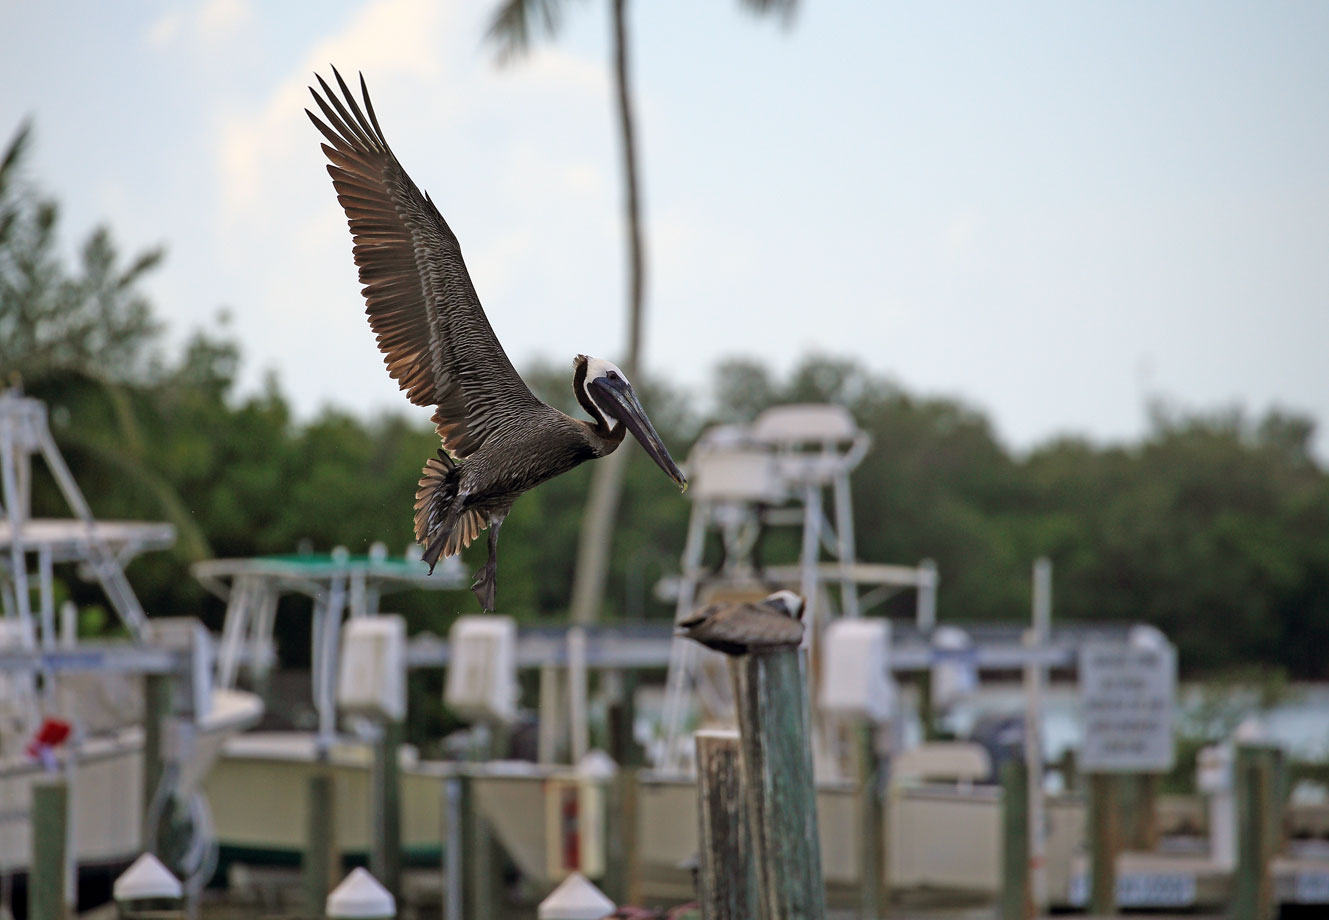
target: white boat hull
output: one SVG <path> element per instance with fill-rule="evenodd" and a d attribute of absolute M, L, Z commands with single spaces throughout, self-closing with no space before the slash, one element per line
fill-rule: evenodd
<path fill-rule="evenodd" d="M 80 867 L 117 865 L 131 862 L 141 851 L 143 811 L 143 727 L 138 725 L 86 740 L 59 762 L 59 770 L 70 779 L 70 834 L 73 858 Z M 47 775 L 42 765 L 20 753 L 0 762 L 0 872 L 26 874 L 31 858 L 31 807 L 33 786 Z M 255 724 L 262 713 L 262 702 L 252 694 L 229 690 L 218 690 L 213 692 L 211 712 L 201 723 L 192 758 L 185 766 L 185 784 L 204 776 L 216 760 L 227 738 Z"/>

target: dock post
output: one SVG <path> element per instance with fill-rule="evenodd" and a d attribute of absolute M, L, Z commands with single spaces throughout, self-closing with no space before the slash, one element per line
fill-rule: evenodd
<path fill-rule="evenodd" d="M 318 916 L 324 910 L 326 899 L 332 888 L 333 879 L 340 874 L 340 854 L 336 842 L 334 781 L 330 767 L 326 762 L 319 765 L 308 780 L 306 795 L 306 842 L 302 868 L 306 906 L 311 916 Z"/>
<path fill-rule="evenodd" d="M 860 916 L 863 920 L 877 920 L 885 916 L 889 892 L 889 884 L 886 875 L 886 842 L 885 765 L 877 747 L 877 725 L 863 719 L 856 730 L 859 742 L 860 818 L 861 826 L 859 856 L 861 869 Z"/>
<path fill-rule="evenodd" d="M 619 768 L 610 784 L 606 826 L 606 868 L 602 888 L 610 898 L 620 904 L 638 903 L 638 847 L 637 832 L 638 776 L 643 753 L 634 738 L 636 678 L 631 672 L 609 671 L 604 675 L 613 699 L 608 708 L 609 753 Z"/>
<path fill-rule="evenodd" d="M 695 732 L 698 785 L 699 842 L 698 893 L 703 917 L 707 920 L 742 920 L 757 916 L 756 888 L 741 777 L 739 736 L 737 732 L 716 730 Z"/>
<path fill-rule="evenodd" d="M 34 920 L 64 920 L 68 915 L 66 908 L 66 864 L 68 801 L 68 788 L 63 778 L 50 778 L 39 781 L 32 786 L 31 824 L 32 828 L 32 857 L 29 880 L 28 903 L 28 916 Z"/>
<path fill-rule="evenodd" d="M 1266 859 L 1272 875 L 1272 860 L 1282 851 L 1285 831 L 1285 805 L 1289 791 L 1289 781 L 1287 759 L 1283 748 L 1271 746 L 1264 751 L 1268 778 L 1264 788 Z"/>
<path fill-rule="evenodd" d="M 465 920 L 464 907 L 464 874 L 465 870 L 464 847 L 463 789 L 461 776 L 456 772 L 448 772 L 443 781 L 442 825 L 443 833 L 443 899 L 441 907 L 442 920 Z"/>
<path fill-rule="evenodd" d="M 807 692 L 797 646 L 783 646 L 729 658 L 729 665 L 733 681 L 741 740 L 741 773 L 745 789 L 754 864 L 757 873 L 758 915 L 765 920 L 822 920 L 826 913 L 811 755 Z"/>
<path fill-rule="evenodd" d="M 1255 745 L 1239 745 L 1236 752 L 1235 771 L 1238 808 L 1238 864 L 1234 887 L 1233 920 L 1267 920 L 1274 915 L 1273 890 L 1270 862 L 1273 850 L 1269 807 L 1274 797 L 1274 765 L 1273 750 Z"/>
<path fill-rule="evenodd" d="M 636 825 L 637 819 L 637 768 L 620 766 L 604 783 L 604 793 L 606 797 L 605 822 L 605 868 L 601 881 L 604 893 L 618 904 L 635 903 L 633 898 L 637 863 Z"/>
<path fill-rule="evenodd" d="M 1158 840 L 1156 808 L 1159 773 L 1132 773 L 1123 775 L 1121 780 L 1125 785 L 1121 813 L 1126 826 L 1125 845 L 1132 850 L 1151 851 L 1157 846 Z"/>
<path fill-rule="evenodd" d="M 474 766 L 467 764 L 458 771 L 458 808 L 460 816 L 460 831 L 458 837 L 461 843 L 462 916 L 468 919 L 495 917 L 494 859 L 493 844 L 487 823 L 480 812 L 475 793 Z"/>
<path fill-rule="evenodd" d="M 1090 806 L 1089 810 L 1091 854 L 1090 887 L 1090 912 L 1097 915 L 1110 915 L 1116 913 L 1116 861 L 1120 849 L 1119 814 L 1117 803 L 1117 775 L 1110 773 L 1093 773 L 1089 775 Z"/>
<path fill-rule="evenodd" d="M 1034 916 L 1031 880 L 1028 768 L 1023 758 L 1014 758 L 1001 766 L 1003 829 L 1002 853 L 1003 877 L 1001 904 L 1001 920 L 1027 920 Z"/>
<path fill-rule="evenodd" d="M 370 863 L 370 872 L 399 903 L 401 898 L 401 818 L 399 752 L 404 733 L 403 723 L 396 720 L 388 720 L 380 725 L 380 732 L 374 746 L 372 806 L 373 821 Z"/>
<path fill-rule="evenodd" d="M 141 843 L 142 851 L 161 856 L 159 835 L 165 804 L 158 799 L 161 783 L 165 771 L 163 749 L 165 723 L 171 714 L 173 676 L 169 674 L 145 674 L 143 678 L 144 696 L 144 729 Z"/>

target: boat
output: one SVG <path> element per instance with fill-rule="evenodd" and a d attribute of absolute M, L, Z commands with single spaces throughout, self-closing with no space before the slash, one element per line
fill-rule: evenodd
<path fill-rule="evenodd" d="M 0 392 L 0 471 L 3 475 L 3 516 L 0 520 L 0 592 L 5 616 L 0 622 L 0 911 L 21 909 L 32 848 L 33 788 L 53 778 L 63 779 L 68 791 L 67 903 L 86 908 L 109 899 L 111 880 L 147 848 L 175 849 L 175 867 L 194 892 L 210 879 L 217 855 L 210 814 L 199 787 L 227 738 L 255 725 L 262 713 L 262 702 L 251 693 L 212 686 L 210 638 L 197 619 L 147 617 L 124 574 L 124 564 L 140 553 L 168 548 L 176 536 L 170 523 L 96 520 L 50 434 L 45 404 L 12 391 Z M 130 641 L 82 642 L 77 635 L 76 612 L 69 602 L 56 613 L 54 572 L 59 565 L 98 582 Z M 45 464 L 72 513 L 68 518 L 32 518 L 30 489 L 34 459 Z M 161 725 L 145 726 L 145 675 L 167 675 L 175 700 Z M 164 727 L 170 741 L 147 756 L 148 739 L 159 740 Z M 169 842 L 157 831 L 168 817 L 178 832 Z"/>

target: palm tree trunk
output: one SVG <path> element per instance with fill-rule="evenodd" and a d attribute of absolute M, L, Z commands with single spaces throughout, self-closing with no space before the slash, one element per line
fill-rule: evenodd
<path fill-rule="evenodd" d="M 629 313 L 627 357 L 623 367 L 630 378 L 640 368 L 641 326 L 645 279 L 644 250 L 641 227 L 635 139 L 629 77 L 626 0 L 610 0 L 619 128 L 621 142 L 628 251 L 628 299 Z M 591 488 L 580 532 L 572 602 L 572 620 L 580 623 L 594 621 L 598 616 L 604 597 L 610 550 L 625 470 L 626 452 L 622 449 L 595 464 Z"/>
<path fill-rule="evenodd" d="M 626 0 L 612 0 L 615 49 L 615 68 L 620 134 L 622 146 L 629 267 L 629 332 L 626 369 L 630 376 L 640 370 L 641 328 L 645 282 L 645 259 L 641 225 L 635 132 L 629 82 L 628 41 L 626 30 Z"/>

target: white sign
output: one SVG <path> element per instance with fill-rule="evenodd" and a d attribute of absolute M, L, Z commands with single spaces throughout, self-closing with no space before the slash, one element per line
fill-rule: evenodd
<path fill-rule="evenodd" d="M 1116 903 L 1118 908 L 1179 908 L 1193 906 L 1196 902 L 1196 877 L 1190 874 L 1130 873 L 1118 877 L 1116 885 Z M 1072 876 L 1068 897 L 1071 906 L 1082 907 L 1088 904 L 1089 886 L 1087 875 L 1081 872 Z"/>
<path fill-rule="evenodd" d="M 1292 902 L 1300 904 L 1322 904 L 1329 903 L 1329 873 L 1321 871 L 1300 871 L 1295 874 Z"/>
<path fill-rule="evenodd" d="M 1173 718 L 1176 676 L 1175 649 L 1169 645 L 1144 648 L 1123 643 L 1091 642 L 1082 647 L 1079 672 L 1084 733 L 1079 767 L 1086 772 L 1164 772 L 1171 768 L 1174 758 Z"/>

